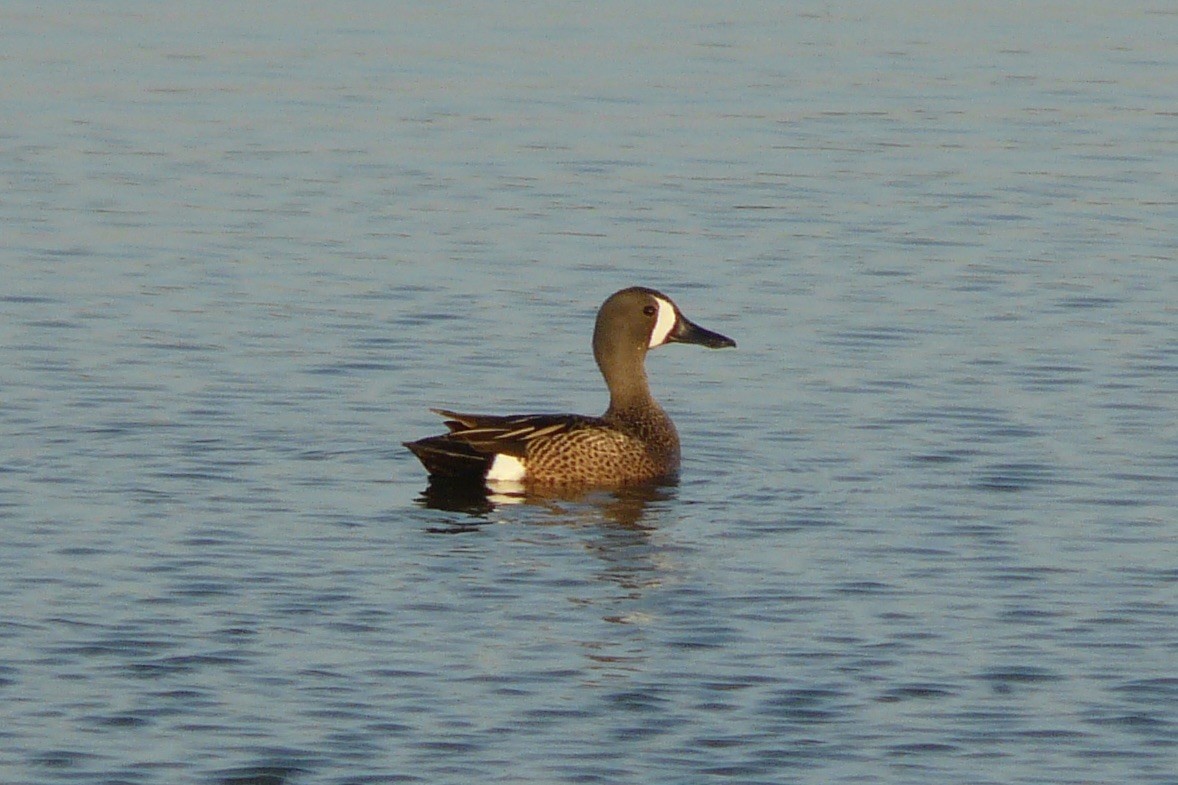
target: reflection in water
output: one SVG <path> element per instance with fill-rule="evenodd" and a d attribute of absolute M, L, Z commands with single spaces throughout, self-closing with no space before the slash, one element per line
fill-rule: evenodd
<path fill-rule="evenodd" d="M 669 513 L 677 519 L 678 491 L 675 484 L 642 485 L 615 489 L 572 490 L 542 493 L 517 491 L 505 494 L 505 488 L 488 489 L 480 483 L 433 479 L 417 501 L 428 509 L 463 513 L 463 518 L 429 530 L 436 533 L 464 533 L 504 519 L 493 514 L 496 509 L 517 509 L 518 521 L 591 533 L 579 541 L 600 565 L 589 571 L 590 582 L 563 584 L 558 592 L 580 609 L 596 608 L 600 624 L 585 628 L 575 639 L 596 678 L 639 672 L 650 655 L 645 632 L 650 619 L 651 594 L 665 585 L 668 574 L 675 572 L 665 539 L 652 536 L 665 529 Z"/>
<path fill-rule="evenodd" d="M 666 502 L 675 498 L 675 483 L 667 483 L 638 485 L 615 489 L 573 489 L 538 493 L 515 488 L 488 488 L 481 483 L 444 478 L 432 478 L 417 502 L 428 509 L 463 513 L 476 520 L 462 522 L 458 527 L 467 529 L 491 521 L 483 520 L 498 507 L 520 504 L 546 508 L 555 516 L 582 523 L 587 511 L 594 517 L 603 516 L 605 520 L 621 526 L 639 529 L 649 528 L 650 524 L 643 522 L 652 503 Z"/>
<path fill-rule="evenodd" d="M 484 518 L 495 509 L 496 503 L 491 500 L 489 490 L 482 484 L 459 480 L 431 477 L 428 485 L 417 501 L 425 508 L 451 512 L 458 512 L 477 518 Z"/>

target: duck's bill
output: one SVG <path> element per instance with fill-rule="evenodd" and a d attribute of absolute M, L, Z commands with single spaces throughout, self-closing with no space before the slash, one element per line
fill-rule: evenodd
<path fill-rule="evenodd" d="M 681 316 L 668 337 L 668 342 L 677 342 L 701 345 L 710 348 L 736 347 L 735 341 L 721 334 L 703 328 Z"/>

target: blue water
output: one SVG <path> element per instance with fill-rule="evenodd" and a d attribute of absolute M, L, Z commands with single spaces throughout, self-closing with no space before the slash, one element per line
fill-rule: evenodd
<path fill-rule="evenodd" d="M 488 782 L 1178 783 L 1178 155 L 1178 13 L 1160 1 L 1077 8 L 913 3 L 841 8 L 822 3 L 521 4 L 169 6 L 104 1 L 69 8 L 18 1 L 1 13 L 0 264 L 0 784 L 192 782 L 237 785 Z M 437 504 L 403 442 L 440 430 L 430 405 L 493 413 L 604 410 L 605 396 L 588 348 L 594 312 L 609 292 L 638 283 L 666 290 L 693 320 L 736 339 L 737 351 L 667 346 L 647 361 L 656 394 L 677 421 L 685 449 L 682 483 L 650 495 L 600 493 L 506 505 Z"/>

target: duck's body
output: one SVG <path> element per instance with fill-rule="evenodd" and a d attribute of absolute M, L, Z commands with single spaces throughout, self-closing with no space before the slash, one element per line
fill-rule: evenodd
<path fill-rule="evenodd" d="M 554 414 L 507 416 L 472 415 L 434 409 L 446 419 L 450 433 L 405 444 L 421 459 L 431 476 L 480 479 L 493 482 L 526 482 L 539 485 L 619 485 L 671 478 L 678 472 L 680 460 L 679 439 L 671 420 L 660 408 L 637 421 L 607 414 L 601 417 Z"/>
<path fill-rule="evenodd" d="M 653 289 L 635 287 L 619 291 L 606 300 L 598 314 L 593 343 L 595 357 L 611 393 L 610 407 L 601 417 L 544 414 L 511 416 L 470 415 L 434 409 L 445 418 L 450 433 L 405 443 L 432 476 L 476 481 L 520 483 L 531 487 L 560 486 L 616 486 L 672 479 L 678 474 L 680 462 L 679 438 L 673 422 L 651 396 L 643 364 L 647 350 L 669 342 L 695 343 L 714 348 L 736 345 L 730 338 L 705 330 L 685 319 L 671 300 Z"/>

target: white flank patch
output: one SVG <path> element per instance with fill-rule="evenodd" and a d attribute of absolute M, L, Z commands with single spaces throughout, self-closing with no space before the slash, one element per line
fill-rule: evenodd
<path fill-rule="evenodd" d="M 526 475 L 526 468 L 523 462 L 516 457 L 504 454 L 496 454 L 486 476 L 487 482 L 520 482 Z"/>
<path fill-rule="evenodd" d="M 656 323 L 652 332 L 648 348 L 654 348 L 665 343 L 677 320 L 674 306 L 666 300 L 656 297 L 655 299 L 658 305 L 658 310 Z"/>

